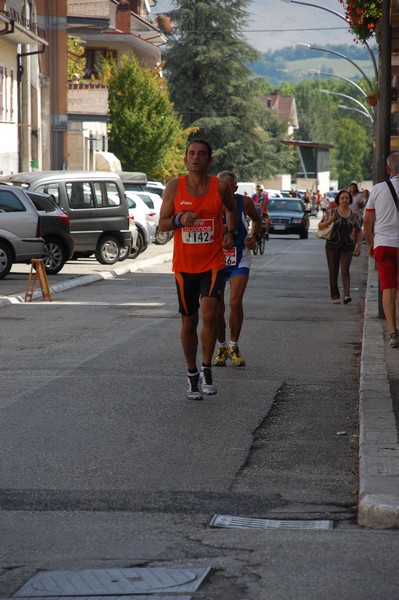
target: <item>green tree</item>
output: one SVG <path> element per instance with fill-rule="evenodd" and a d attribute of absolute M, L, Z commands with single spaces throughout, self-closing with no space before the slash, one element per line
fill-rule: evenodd
<path fill-rule="evenodd" d="M 337 121 L 335 128 L 336 130 L 336 143 L 338 151 L 337 156 L 337 164 L 339 184 L 341 188 L 346 187 L 353 181 L 362 181 L 364 177 L 364 159 L 367 153 L 367 145 L 368 139 L 364 127 L 360 126 L 352 118 L 342 118 Z"/>
<path fill-rule="evenodd" d="M 107 59 L 109 78 L 108 86 L 109 90 L 109 145 L 110 151 L 115 153 L 121 161 L 123 170 L 130 171 L 144 171 L 150 179 L 158 174 L 169 153 L 173 152 L 184 136 L 181 126 L 181 121 L 173 108 L 165 81 L 159 76 L 159 72 L 143 67 L 133 55 L 123 55 L 118 65 L 111 57 Z"/>
<path fill-rule="evenodd" d="M 213 173 L 223 169 L 234 169 L 241 179 L 265 177 L 278 172 L 289 156 L 288 150 L 283 146 L 276 153 L 276 132 L 282 132 L 276 125 L 275 118 L 257 98 L 258 87 L 247 65 L 258 58 L 258 53 L 245 42 L 241 30 L 248 18 L 245 9 L 249 0 L 175 0 L 176 9 L 169 14 L 173 23 L 165 56 L 165 72 L 169 82 L 171 97 L 176 109 L 182 117 L 184 127 L 196 127 L 198 136 L 206 138 L 212 146 L 214 153 Z"/>
<path fill-rule="evenodd" d="M 84 57 L 85 50 L 83 45 L 78 38 L 68 37 L 67 45 L 68 51 L 67 67 L 68 79 L 69 81 L 80 82 L 85 78 L 86 63 L 86 59 Z"/>

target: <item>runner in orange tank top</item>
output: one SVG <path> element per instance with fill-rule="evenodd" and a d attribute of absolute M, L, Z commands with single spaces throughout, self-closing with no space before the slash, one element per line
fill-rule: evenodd
<path fill-rule="evenodd" d="M 237 211 L 234 196 L 229 185 L 224 181 L 208 175 L 208 169 L 212 161 L 212 152 L 208 143 L 202 140 L 194 140 L 188 144 L 184 161 L 189 174 L 169 181 L 164 191 L 159 223 L 160 231 L 174 231 L 174 245 L 173 264 L 179 303 L 179 311 L 182 316 L 181 340 L 188 370 L 188 399 L 202 400 L 203 396 L 217 394 L 217 389 L 213 383 L 211 367 L 216 340 L 216 330 L 217 308 L 223 286 L 224 262 L 223 249 L 232 248 L 235 239 L 237 223 Z M 197 331 L 200 306 L 202 317 L 202 328 L 200 336 L 202 345 L 202 359 L 201 374 L 197 369 L 198 336 Z M 227 232 L 223 234 L 223 209 L 226 215 Z"/>

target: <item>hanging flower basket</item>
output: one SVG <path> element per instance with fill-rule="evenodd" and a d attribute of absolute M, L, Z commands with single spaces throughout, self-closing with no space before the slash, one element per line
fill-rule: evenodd
<path fill-rule="evenodd" d="M 367 95 L 367 99 L 370 106 L 376 106 L 376 105 L 378 101 L 379 97 L 377 93 L 373 93 L 375 94 L 371 94 Z"/>
<path fill-rule="evenodd" d="M 350 30 L 359 41 L 365 41 L 375 34 L 376 28 L 382 16 L 382 0 L 339 0 L 345 9 L 345 16 L 348 21 Z"/>
<path fill-rule="evenodd" d="M 160 30 L 164 33 L 169 33 L 171 32 L 173 27 L 170 19 L 167 15 L 163 14 L 157 17 L 157 23 Z"/>

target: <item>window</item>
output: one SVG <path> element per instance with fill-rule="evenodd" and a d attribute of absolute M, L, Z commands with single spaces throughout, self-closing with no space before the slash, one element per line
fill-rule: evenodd
<path fill-rule="evenodd" d="M 4 67 L 0 66 L 0 121 L 4 121 L 5 117 L 5 108 L 4 104 L 5 98 L 4 94 L 5 82 L 4 71 Z"/>
<path fill-rule="evenodd" d="M 94 196 L 90 182 L 66 182 L 66 192 L 69 205 L 71 209 L 81 209 L 94 208 L 95 206 Z"/>
<path fill-rule="evenodd" d="M 54 199 L 58 206 L 60 206 L 60 195 L 59 188 L 58 184 L 45 184 L 38 187 L 37 190 L 38 191 L 50 194 L 52 195 Z"/>
<path fill-rule="evenodd" d="M 6 190 L 0 190 L 0 212 L 22 212 L 27 210 L 19 199 L 13 192 Z"/>
<path fill-rule="evenodd" d="M 105 182 L 106 198 L 106 205 L 109 206 L 120 206 L 121 204 L 121 199 L 118 187 L 117 187 L 116 183 L 112 182 Z"/>
<path fill-rule="evenodd" d="M 117 51 L 104 48 L 89 48 L 85 49 L 86 69 L 86 77 L 89 78 L 93 77 L 98 78 L 101 76 L 101 68 L 103 59 L 110 55 L 115 61 L 117 58 Z"/>
<path fill-rule="evenodd" d="M 10 91 L 9 98 L 10 96 L 9 113 L 9 120 L 13 122 L 14 116 L 14 71 L 10 69 L 10 79 L 9 77 L 10 83 Z"/>

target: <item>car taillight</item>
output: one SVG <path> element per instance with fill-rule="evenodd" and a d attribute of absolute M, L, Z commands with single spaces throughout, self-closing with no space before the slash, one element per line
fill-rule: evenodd
<path fill-rule="evenodd" d="M 59 218 L 63 220 L 65 223 L 68 229 L 70 230 L 70 220 L 68 216 L 66 215 L 59 215 Z"/>
<path fill-rule="evenodd" d="M 157 214 L 153 212 L 149 212 L 148 215 L 150 217 L 152 217 L 156 215 Z"/>
<path fill-rule="evenodd" d="M 129 222 L 129 219 L 133 221 L 134 221 L 134 216 L 132 215 L 130 215 L 128 219 Z"/>

